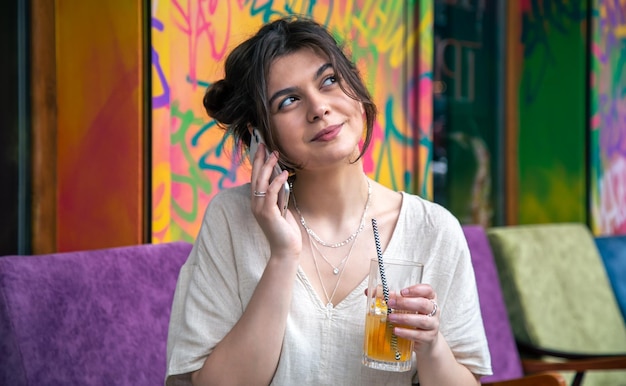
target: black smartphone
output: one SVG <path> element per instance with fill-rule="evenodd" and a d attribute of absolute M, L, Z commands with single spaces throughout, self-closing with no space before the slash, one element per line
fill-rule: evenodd
<path fill-rule="evenodd" d="M 290 190 L 288 182 L 285 182 L 282 187 L 278 194 L 278 201 L 277 203 L 283 217 L 286 215 L 289 199 Z M 261 135 L 255 127 L 252 132 L 249 152 L 250 162 L 251 166 L 258 148 L 259 144 L 262 143 L 265 145 L 265 143 Z M 270 182 L 277 176 L 282 173 L 282 169 L 280 167 L 278 163 L 274 167 L 271 174 Z M 265 146 L 265 160 L 270 156 L 270 153 Z"/>

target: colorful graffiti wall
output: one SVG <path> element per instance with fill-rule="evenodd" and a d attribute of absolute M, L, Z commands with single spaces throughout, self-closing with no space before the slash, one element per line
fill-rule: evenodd
<path fill-rule="evenodd" d="M 626 234 L 626 60 L 626 51 L 623 47 L 626 43 L 626 0 L 594 0 L 591 53 L 591 125 L 590 149 L 591 221 L 594 233 L 603 235 Z"/>
<path fill-rule="evenodd" d="M 518 81 L 516 96 L 507 103 L 514 103 L 519 122 L 515 132 L 517 144 L 516 175 L 506 177 L 517 179 L 516 183 L 508 186 L 517 186 L 517 192 L 507 192 L 507 197 L 514 197 L 519 201 L 507 206 L 518 212 L 513 216 L 519 224 L 559 222 L 587 222 L 586 165 L 586 97 L 587 87 L 586 78 L 587 32 L 586 28 L 587 2 L 583 0 L 560 0 L 544 1 L 514 0 L 509 3 L 509 7 L 517 7 L 518 11 L 508 14 L 521 19 L 521 34 L 509 36 L 508 43 L 520 48 L 514 51 L 518 56 L 508 58 L 519 72 L 515 77 Z"/>
<path fill-rule="evenodd" d="M 432 191 L 427 175 L 431 157 L 432 85 L 432 1 L 414 1 L 340 0 L 312 1 L 252 1 L 154 0 L 152 4 L 152 88 L 153 92 L 152 133 L 152 241 L 193 240 L 200 226 L 206 205 L 218 191 L 248 182 L 250 167 L 247 162 L 240 162 L 231 142 L 204 112 L 201 103 L 206 86 L 221 78 L 223 61 L 232 48 L 251 34 L 262 24 L 281 16 L 294 13 L 307 15 L 328 26 L 333 34 L 345 42 L 363 75 L 380 111 L 375 127 L 373 142 L 365 159 L 366 172 L 371 177 L 390 187 L 429 196 Z"/>

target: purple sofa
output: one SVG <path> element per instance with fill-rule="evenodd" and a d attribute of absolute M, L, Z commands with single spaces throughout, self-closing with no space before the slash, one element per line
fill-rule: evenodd
<path fill-rule="evenodd" d="M 0 385 L 20 386 L 91 385 L 162 385 L 164 381 L 166 354 L 166 340 L 171 304 L 179 270 L 191 250 L 191 244 L 183 242 L 160 243 L 87 251 L 28 256 L 0 256 Z"/>
<path fill-rule="evenodd" d="M 163 385 L 165 372 L 167 330 L 172 299 L 179 270 L 191 250 L 191 243 L 174 242 L 34 256 L 0 256 L 0 386 L 113 385 Z M 480 226 L 463 226 L 475 269 L 484 323 L 491 353 L 494 375 L 483 379 L 484 383 L 511 380 L 511 385 L 560 385 L 556 378 L 536 377 L 519 379 L 522 369 L 509 324 L 492 253 L 484 231 Z"/>
<path fill-rule="evenodd" d="M 491 356 L 493 375 L 483 378 L 481 382 L 486 383 L 517 379 L 524 375 L 521 361 L 510 324 L 501 288 L 494 257 L 484 229 L 477 225 L 464 225 L 463 229 L 470 251 L 476 278 L 482 316 Z"/>

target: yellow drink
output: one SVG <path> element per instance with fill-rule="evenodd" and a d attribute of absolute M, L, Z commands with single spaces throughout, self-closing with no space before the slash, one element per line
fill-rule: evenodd
<path fill-rule="evenodd" d="M 389 323 L 387 301 L 400 297 L 401 290 L 421 282 L 424 265 L 417 262 L 382 258 L 370 260 L 370 268 L 367 292 L 367 302 L 362 361 L 364 365 L 370 368 L 387 371 L 400 372 L 411 371 L 412 365 L 413 341 L 399 337 L 394 334 L 394 327 L 414 328 L 409 326 L 396 325 Z M 408 311 L 402 310 L 393 310 L 392 313 L 403 313 Z"/>
<path fill-rule="evenodd" d="M 411 367 L 411 361 L 413 342 L 407 339 L 398 337 L 393 333 L 394 325 L 387 320 L 387 308 L 382 299 L 376 299 L 375 304 L 366 316 L 365 326 L 364 347 L 363 363 L 370 367 L 390 371 L 408 371 Z"/>
<path fill-rule="evenodd" d="M 364 350 L 367 356 L 371 359 L 390 362 L 403 362 L 411 360 L 411 341 L 407 339 L 398 337 L 393 334 L 393 329 L 394 325 L 386 321 L 386 315 L 372 315 L 368 314 L 366 317 Z"/>

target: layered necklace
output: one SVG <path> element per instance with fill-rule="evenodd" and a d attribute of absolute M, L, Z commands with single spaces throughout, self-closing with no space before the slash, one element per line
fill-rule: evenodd
<path fill-rule="evenodd" d="M 363 229 L 365 224 L 365 218 L 369 207 L 371 203 L 372 190 L 370 181 L 366 178 L 368 189 L 368 195 L 359 226 L 356 231 L 351 234 L 343 241 L 335 243 L 328 243 L 322 240 L 307 224 L 298 207 L 295 195 L 293 192 L 293 185 L 291 188 L 294 207 L 300 219 L 300 222 L 307 233 L 308 237 L 314 264 L 319 281 L 327 301 L 326 309 L 331 310 L 333 307 L 333 300 L 346 267 L 356 243 L 356 239 Z M 331 268 L 334 275 L 339 275 L 332 292 L 329 297 L 329 295 L 323 282 L 321 273 L 320 272 L 316 255 L 316 251 Z M 338 248 L 348 244 L 352 242 L 348 252 L 336 266 L 326 257 L 315 243 L 328 248 Z"/>
<path fill-rule="evenodd" d="M 333 300 L 344 272 L 345 264 L 341 269 L 333 290 L 329 297 L 325 286 L 322 279 L 314 249 L 328 262 L 326 258 L 319 250 L 317 247 L 314 248 L 314 244 L 309 234 L 309 242 L 311 247 L 311 251 L 317 275 L 321 286 L 327 301 L 326 307 L 328 311 L 334 307 Z M 349 259 L 356 244 L 356 236 L 351 246 L 348 253 L 342 261 L 346 263 Z M 333 272 L 336 275 L 335 271 L 339 271 L 336 267 Z"/>
<path fill-rule="evenodd" d="M 355 239 L 358 235 L 363 229 L 365 224 L 365 217 L 368 209 L 371 202 L 371 197 L 372 191 L 370 181 L 366 178 L 368 189 L 368 195 L 359 226 L 356 231 L 349 235 L 347 239 L 336 243 L 328 243 L 322 240 L 307 224 L 299 209 L 296 199 L 295 194 L 292 193 L 294 207 L 299 217 L 300 222 L 307 233 L 312 239 L 319 244 L 325 247 L 332 248 L 338 248 L 346 245 Z M 291 186 L 291 190 L 293 193 L 293 186 Z"/>

